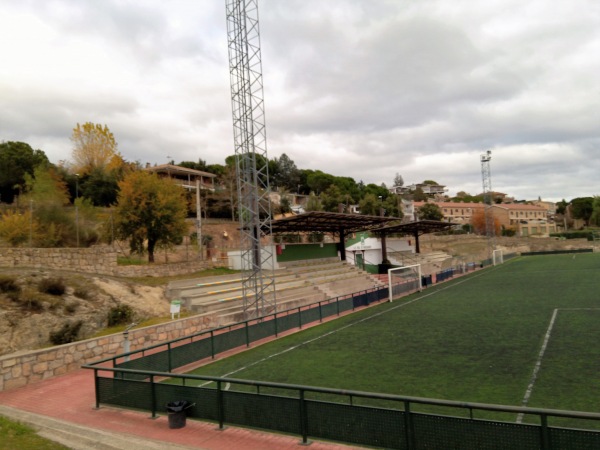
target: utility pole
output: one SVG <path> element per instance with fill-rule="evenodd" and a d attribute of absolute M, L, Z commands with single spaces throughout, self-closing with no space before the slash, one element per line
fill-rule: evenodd
<path fill-rule="evenodd" d="M 489 150 L 480 157 L 481 162 L 482 178 L 483 188 L 485 223 L 486 227 L 485 228 L 487 240 L 488 257 L 491 261 L 493 256 L 493 251 L 495 247 L 495 230 L 493 213 L 492 209 L 493 199 L 493 195 L 491 179 L 490 160 L 491 162 L 491 150 Z"/>

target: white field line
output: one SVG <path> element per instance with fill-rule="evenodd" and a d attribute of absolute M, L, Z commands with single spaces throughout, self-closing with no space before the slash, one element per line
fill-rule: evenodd
<path fill-rule="evenodd" d="M 446 290 L 480 276 L 486 272 L 480 273 L 456 282 L 450 286 L 448 286 L 438 289 L 434 292 L 426 294 L 407 302 L 364 318 L 311 339 L 305 341 L 274 354 L 253 362 L 252 363 L 222 375 L 223 378 L 229 377 L 234 374 L 240 372 L 267 360 L 284 354 L 290 351 L 300 348 L 301 346 L 309 344 L 355 325 L 359 324 L 394 310 L 408 305 L 433 295 L 444 290 Z M 199 387 L 205 386 L 213 382 L 211 381 L 199 385 Z M 227 384 L 226 391 L 229 387 Z"/>
<path fill-rule="evenodd" d="M 600 308 L 555 308 L 553 312 L 546 334 L 533 370 L 532 375 L 521 404 L 523 407 L 527 406 L 540 370 L 543 357 L 549 341 L 555 321 L 559 311 L 595 310 L 600 310 Z M 517 415 L 516 423 L 522 423 L 524 416 L 523 412 Z"/>

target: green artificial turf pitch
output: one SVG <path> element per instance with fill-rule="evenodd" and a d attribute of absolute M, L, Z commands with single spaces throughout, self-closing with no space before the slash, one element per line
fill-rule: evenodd
<path fill-rule="evenodd" d="M 545 408 L 600 412 L 600 253 L 522 257 L 427 289 L 420 293 L 382 304 L 291 335 L 197 369 L 192 373 L 196 374 L 443 399 L 521 406 L 555 310 L 556 317 L 527 406 Z"/>

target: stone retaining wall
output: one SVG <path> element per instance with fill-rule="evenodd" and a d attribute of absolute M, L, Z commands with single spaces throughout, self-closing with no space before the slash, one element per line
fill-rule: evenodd
<path fill-rule="evenodd" d="M 45 349 L 26 352 L 21 352 L 0 356 L 0 391 L 13 389 L 79 369 L 84 364 L 123 353 L 124 333 L 119 333 L 111 335 L 72 343 Z M 173 321 L 158 325 L 129 331 L 130 347 L 131 351 L 188 335 L 219 326 L 218 319 L 213 313 Z"/>
<path fill-rule="evenodd" d="M 138 276 L 168 276 L 181 275 L 195 272 L 223 264 L 218 261 L 209 260 L 160 264 L 138 265 L 121 266 L 117 264 L 117 252 L 107 247 L 93 247 L 91 248 L 3 248 L 0 252 L 0 268 L 5 267 L 41 268 L 63 270 L 70 270 L 88 273 L 129 277 Z"/>

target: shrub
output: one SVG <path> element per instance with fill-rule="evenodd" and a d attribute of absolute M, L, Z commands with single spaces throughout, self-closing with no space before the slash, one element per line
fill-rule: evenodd
<path fill-rule="evenodd" d="M 38 288 L 40 292 L 46 293 L 51 295 L 60 296 L 64 294 L 66 290 L 66 286 L 62 278 L 46 278 L 39 281 Z"/>
<path fill-rule="evenodd" d="M 20 286 L 18 285 L 16 280 L 14 277 L 6 276 L 0 276 L 0 292 L 9 293 L 7 292 L 19 293 L 21 290 Z"/>
<path fill-rule="evenodd" d="M 78 304 L 74 302 L 73 303 L 69 303 L 64 306 L 64 311 L 69 314 L 73 314 L 77 309 L 78 308 Z"/>
<path fill-rule="evenodd" d="M 50 332 L 49 339 L 52 344 L 57 345 L 65 344 L 70 343 L 76 341 L 80 330 L 83 323 L 81 320 L 73 323 L 68 322 L 64 324 L 60 330 L 54 332 Z"/>
<path fill-rule="evenodd" d="M 133 309 L 127 305 L 122 304 L 111 308 L 108 314 L 108 327 L 119 325 L 129 323 L 133 321 L 134 313 Z"/>
<path fill-rule="evenodd" d="M 74 291 L 74 295 L 77 297 L 85 300 L 89 298 L 89 292 L 87 288 L 83 286 L 77 286 Z"/>

